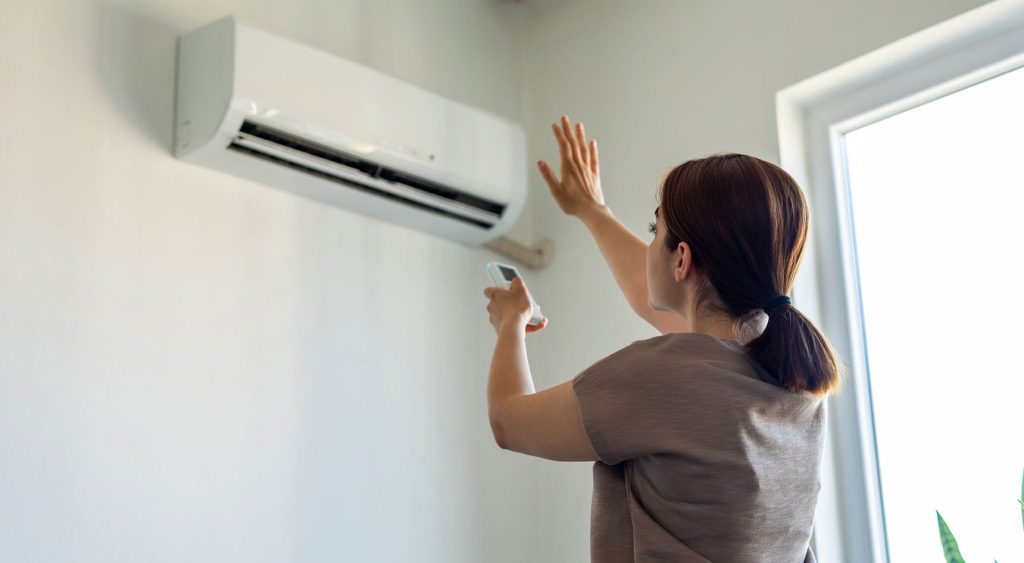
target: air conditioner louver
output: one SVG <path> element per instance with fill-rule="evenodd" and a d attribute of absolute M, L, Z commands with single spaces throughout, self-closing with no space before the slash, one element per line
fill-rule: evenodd
<path fill-rule="evenodd" d="M 250 120 L 246 120 L 229 146 L 230 149 L 288 166 L 316 176 L 331 180 L 346 188 L 359 190 L 488 229 L 492 228 L 501 218 L 506 206 L 477 197 L 376 163 L 360 156 L 349 154 Z"/>

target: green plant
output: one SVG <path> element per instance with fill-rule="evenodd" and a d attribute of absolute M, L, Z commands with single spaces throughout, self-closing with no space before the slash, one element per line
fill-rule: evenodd
<path fill-rule="evenodd" d="M 938 521 L 940 538 L 947 563 L 966 563 L 959 551 L 959 548 L 954 536 L 940 513 L 936 510 Z"/>
<path fill-rule="evenodd" d="M 960 551 L 956 540 L 941 514 L 936 510 L 938 522 L 940 539 L 947 563 L 965 563 Z M 1017 499 L 1021 506 L 1021 511 L 1022 527 L 1024 527 L 1024 472 L 1022 476 L 1021 498 Z"/>

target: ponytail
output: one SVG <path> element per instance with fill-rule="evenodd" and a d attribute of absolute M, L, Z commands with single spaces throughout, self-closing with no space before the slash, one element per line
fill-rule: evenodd
<path fill-rule="evenodd" d="M 771 310 L 764 330 L 760 335 L 747 343 L 745 349 L 754 360 L 781 381 L 783 387 L 794 392 L 808 392 L 816 396 L 825 396 L 839 392 L 842 377 L 836 354 L 829 340 L 798 310 L 790 304 L 782 304 Z"/>

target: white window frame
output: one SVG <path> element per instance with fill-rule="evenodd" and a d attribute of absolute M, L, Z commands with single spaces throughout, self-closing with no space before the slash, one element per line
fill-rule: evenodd
<path fill-rule="evenodd" d="M 828 400 L 828 423 L 822 473 L 822 483 L 811 544 L 819 561 L 843 563 L 888 562 L 868 379 L 861 304 L 856 265 L 843 134 L 1024 65 L 1024 0 L 997 0 L 898 41 L 776 93 L 781 166 L 797 179 L 807 196 L 811 220 L 805 256 L 793 289 L 794 304 L 826 334 L 850 372 L 842 393 Z M 907 319 L 907 330 L 912 330 L 913 319 Z"/>

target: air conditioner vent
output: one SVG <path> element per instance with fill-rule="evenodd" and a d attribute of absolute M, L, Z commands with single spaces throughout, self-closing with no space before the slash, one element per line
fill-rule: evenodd
<path fill-rule="evenodd" d="M 236 136 L 228 148 L 312 174 L 344 185 L 408 204 L 488 229 L 500 220 L 506 206 L 403 172 L 382 165 L 360 156 L 343 152 L 251 120 L 245 120 Z"/>

